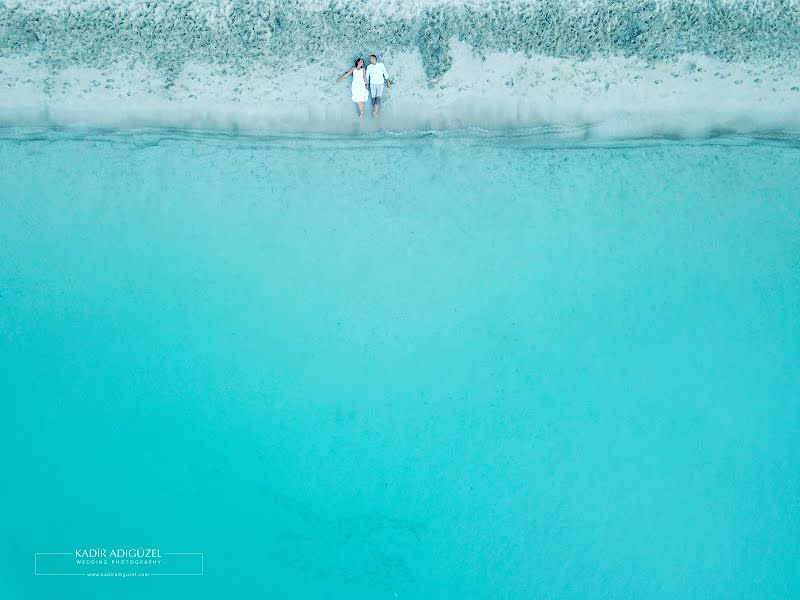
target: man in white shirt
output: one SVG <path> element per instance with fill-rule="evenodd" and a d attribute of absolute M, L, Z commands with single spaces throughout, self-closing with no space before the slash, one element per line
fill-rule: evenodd
<path fill-rule="evenodd" d="M 366 75 L 369 86 L 372 99 L 373 109 L 373 115 L 378 118 L 380 99 L 383 91 L 384 81 L 389 87 L 391 84 L 387 72 L 383 63 L 377 61 L 377 55 L 370 55 L 370 64 L 367 68 Z"/>

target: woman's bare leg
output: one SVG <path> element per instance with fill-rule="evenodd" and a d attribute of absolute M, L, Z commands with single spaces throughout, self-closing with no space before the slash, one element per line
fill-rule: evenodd
<path fill-rule="evenodd" d="M 359 116 L 362 117 L 364 116 L 364 102 L 359 102 L 357 103 L 359 110 Z"/>

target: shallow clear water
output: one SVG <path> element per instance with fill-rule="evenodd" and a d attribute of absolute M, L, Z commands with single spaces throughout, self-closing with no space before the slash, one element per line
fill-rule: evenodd
<path fill-rule="evenodd" d="M 172 134 L 85 135 L 49 133 L 0 139 L 0 444 L 4 493 L 0 495 L 0 598 L 18 598 L 785 598 L 799 596 L 800 390 L 800 188 L 797 145 L 739 140 L 598 147 L 535 143 L 525 138 L 427 137 L 340 139 L 210 137 Z M 204 553 L 204 576 L 115 579 L 33 576 L 35 553 L 121 545 Z"/>

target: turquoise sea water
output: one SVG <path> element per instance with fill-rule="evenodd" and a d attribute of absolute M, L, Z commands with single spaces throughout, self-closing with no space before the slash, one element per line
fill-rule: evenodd
<path fill-rule="evenodd" d="M 796 144 L 740 139 L 574 147 L 521 137 L 423 136 L 348 138 L 254 138 L 167 133 L 91 134 L 5 134 L 0 141 L 0 445 L 0 514 L 0 597 L 18 599 L 199 598 L 790 598 L 800 596 L 800 403 L 800 149 Z M 203 554 L 203 576 L 112 578 L 34 576 L 34 569 L 66 569 L 33 554 L 99 547 L 138 547 Z"/>

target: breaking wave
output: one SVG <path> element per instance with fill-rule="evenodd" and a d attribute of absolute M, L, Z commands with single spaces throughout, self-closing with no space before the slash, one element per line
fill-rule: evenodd
<path fill-rule="evenodd" d="M 333 82 L 359 56 L 379 53 L 397 83 L 387 95 L 380 127 L 392 129 L 508 128 L 551 127 L 609 137 L 698 136 L 731 132 L 797 131 L 800 125 L 800 0 L 588 0 L 581 2 L 566 0 L 377 0 L 373 2 L 263 0 L 0 0 L 0 125 L 82 125 L 120 127 L 156 127 L 334 133 L 377 129 L 375 122 L 356 123 L 347 85 Z"/>

